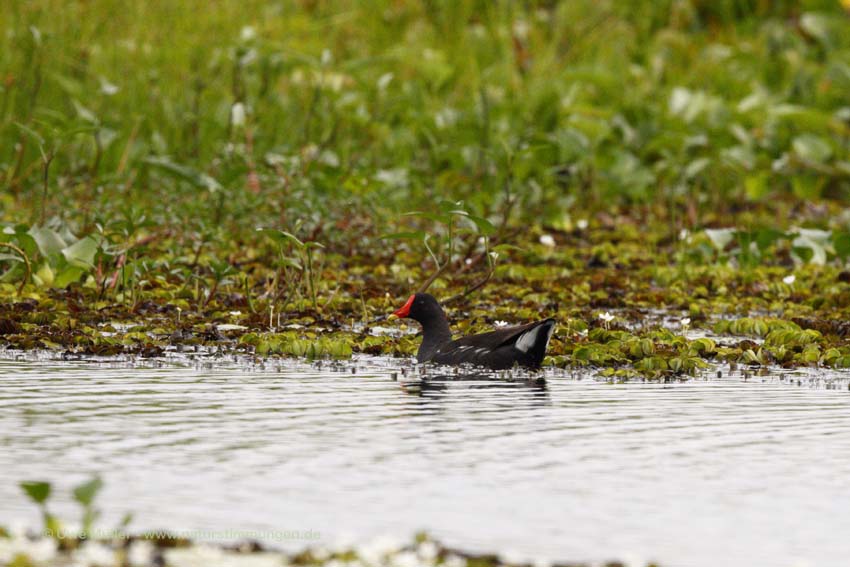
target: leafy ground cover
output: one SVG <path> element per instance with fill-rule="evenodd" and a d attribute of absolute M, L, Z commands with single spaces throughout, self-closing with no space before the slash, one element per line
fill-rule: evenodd
<path fill-rule="evenodd" d="M 503 566 L 530 567 L 531 563 L 507 559 L 495 554 L 472 553 L 445 546 L 424 533 L 418 534 L 408 542 L 400 542 L 393 539 L 378 539 L 358 545 L 326 545 L 319 542 L 321 534 L 313 531 L 279 530 L 265 533 L 266 539 L 277 536 L 278 541 L 299 540 L 309 542 L 298 552 L 284 553 L 251 536 L 239 535 L 239 541 L 227 544 L 206 542 L 200 539 L 205 534 L 199 529 L 195 540 L 173 532 L 153 531 L 131 535 L 127 528 L 132 516 L 128 515 L 113 529 L 98 529 L 96 525 L 100 512 L 95 505 L 95 499 L 103 483 L 96 477 L 73 488 L 73 497 L 82 510 L 82 521 L 75 525 L 50 513 L 48 505 L 53 488 L 51 483 L 40 481 L 21 482 L 21 488 L 40 509 L 44 522 L 42 532 L 13 531 L 0 526 L 0 564 L 16 567 L 32 567 L 38 565 L 76 565 L 84 567 L 150 567 L 189 567 L 199 565 L 227 565 L 235 567 L 323 566 L 378 567 L 498 567 Z M 613 561 L 597 564 L 606 567 L 623 567 L 623 563 Z M 556 563 L 561 567 L 580 567 L 586 563 Z"/>
<path fill-rule="evenodd" d="M 7 347 L 99 354 L 134 353 L 145 356 L 202 345 L 272 356 L 346 357 L 354 353 L 410 355 L 416 339 L 369 332 L 423 282 L 448 303 L 459 332 L 480 331 L 499 321 L 520 322 L 546 315 L 560 320 L 548 364 L 597 367 L 617 376 L 688 374 L 718 360 L 752 364 L 850 366 L 848 330 L 850 218 L 843 206 L 850 193 L 850 19 L 840 2 L 572 2 L 566 3 L 452 2 L 221 2 L 215 11 L 198 2 L 152 2 L 129 6 L 109 0 L 71 4 L 42 0 L 0 6 L 0 272 L 0 342 Z"/>

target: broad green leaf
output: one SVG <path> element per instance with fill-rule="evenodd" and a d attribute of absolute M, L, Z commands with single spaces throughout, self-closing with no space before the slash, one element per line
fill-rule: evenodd
<path fill-rule="evenodd" d="M 178 164 L 165 157 L 147 157 L 142 162 L 157 168 L 173 177 L 190 183 L 199 188 L 205 188 L 212 192 L 219 191 L 222 187 L 214 178 L 189 166 Z"/>
<path fill-rule="evenodd" d="M 267 228 L 261 228 L 263 227 L 257 229 L 257 231 L 267 235 L 280 244 L 288 242 L 293 244 L 299 248 L 304 248 L 306 244 L 291 233 L 277 229 Z"/>
<path fill-rule="evenodd" d="M 813 229 L 801 229 L 792 244 L 794 254 L 804 263 L 810 263 L 818 265 L 825 265 L 827 258 L 826 250 L 831 234 L 829 231 L 825 231 Z"/>
<path fill-rule="evenodd" d="M 56 275 L 52 283 L 54 287 L 60 288 L 64 288 L 73 283 L 77 282 L 86 272 L 86 270 L 78 266 L 72 266 L 67 267 Z"/>
<path fill-rule="evenodd" d="M 87 236 L 62 250 L 62 254 L 70 264 L 80 267 L 89 268 L 93 268 L 94 259 L 99 247 L 97 240 L 91 236 Z"/>
<path fill-rule="evenodd" d="M 759 250 L 763 252 L 780 239 L 788 237 L 787 233 L 771 228 L 764 228 L 756 231 L 754 239 Z"/>
<path fill-rule="evenodd" d="M 745 178 L 744 183 L 745 190 L 747 197 L 751 200 L 759 200 L 766 196 L 769 193 L 768 176 L 765 172 L 760 174 L 750 175 Z"/>
<path fill-rule="evenodd" d="M 30 499 L 39 504 L 43 504 L 47 500 L 50 495 L 51 489 L 51 483 L 39 481 L 25 481 L 20 483 L 20 487 L 23 489 Z"/>
<path fill-rule="evenodd" d="M 524 252 L 525 250 L 524 248 L 511 244 L 503 243 L 492 247 L 491 250 L 496 252 L 511 251 L 519 251 Z"/>
<path fill-rule="evenodd" d="M 791 181 L 792 190 L 795 196 L 805 200 L 814 200 L 819 199 L 827 180 L 823 176 L 815 175 L 808 175 L 804 174 L 794 176 Z"/>
<path fill-rule="evenodd" d="M 67 247 L 67 244 L 57 232 L 45 227 L 41 227 L 36 225 L 29 229 L 28 234 L 34 239 L 38 246 L 39 251 L 43 256 L 48 257 L 60 253 L 63 249 Z"/>
<path fill-rule="evenodd" d="M 420 240 L 425 237 L 425 233 L 421 231 L 415 231 L 411 232 L 402 232 L 386 234 L 379 237 L 379 239 L 386 240 Z"/>
<path fill-rule="evenodd" d="M 405 216 L 417 216 L 429 219 L 430 220 L 441 223 L 448 223 L 449 219 L 449 215 L 441 215 L 433 213 L 422 211 L 413 211 L 402 214 Z"/>
<path fill-rule="evenodd" d="M 705 232 L 709 239 L 717 250 L 722 252 L 726 247 L 733 240 L 736 230 L 732 228 L 727 228 L 723 229 L 706 229 Z"/>
<path fill-rule="evenodd" d="M 478 232 L 486 236 L 493 234 L 496 230 L 495 226 L 487 219 L 460 210 L 451 211 L 451 214 L 459 215 L 468 219 L 474 224 Z"/>
<path fill-rule="evenodd" d="M 55 280 L 55 275 L 49 264 L 45 260 L 33 275 L 33 277 L 37 284 L 44 285 L 50 287 L 52 286 Z"/>
<path fill-rule="evenodd" d="M 32 139 L 39 145 L 44 145 L 45 141 L 43 137 L 37 132 L 33 129 L 26 125 L 19 122 L 14 122 L 15 126 L 19 129 L 25 134 Z"/>
<path fill-rule="evenodd" d="M 811 12 L 806 12 L 800 17 L 799 22 L 800 28 L 815 39 L 825 47 L 829 48 L 833 46 L 832 31 L 832 20 L 836 16 Z"/>
<path fill-rule="evenodd" d="M 446 213 L 451 213 L 458 209 L 462 209 L 463 205 L 463 201 L 459 201 L 441 200 L 438 204 L 438 208 L 442 211 Z"/>
<path fill-rule="evenodd" d="M 286 267 L 293 268 L 300 271 L 304 268 L 299 261 L 293 258 L 287 257 L 283 257 L 278 260 L 278 264 L 282 267 Z"/>
<path fill-rule="evenodd" d="M 75 487 L 73 493 L 75 500 L 84 506 L 91 506 L 92 503 L 95 497 L 102 487 L 104 482 L 98 477 L 94 477 L 94 478 Z"/>
<path fill-rule="evenodd" d="M 806 160 L 818 163 L 824 163 L 832 157 L 833 151 L 829 142 L 818 136 L 811 134 L 803 134 L 793 139 L 792 146 L 797 155 Z"/>
<path fill-rule="evenodd" d="M 850 233 L 846 232 L 842 232 L 834 235 L 832 239 L 833 247 L 836 253 L 842 260 L 846 261 L 849 256 L 850 258 Z"/>

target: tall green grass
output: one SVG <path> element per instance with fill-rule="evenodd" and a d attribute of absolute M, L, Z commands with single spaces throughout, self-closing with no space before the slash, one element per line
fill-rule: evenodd
<path fill-rule="evenodd" d="M 508 195 L 520 201 L 516 213 L 537 221 L 551 219 L 571 207 L 647 204 L 689 205 L 701 210 L 780 197 L 799 200 L 846 199 L 850 193 L 850 18 L 835 1 L 695 0 L 652 2 L 603 0 L 567 2 L 334 0 L 264 2 L 248 0 L 134 2 L 33 0 L 0 3 L 0 217 L 7 222 L 36 221 L 59 215 L 85 232 L 133 204 L 154 220 L 199 233 L 215 228 L 239 234 L 258 225 L 292 226 L 298 218 L 310 231 L 334 221 L 342 233 L 360 218 L 378 226 L 387 215 L 444 198 L 462 199 L 478 214 L 496 216 Z"/>

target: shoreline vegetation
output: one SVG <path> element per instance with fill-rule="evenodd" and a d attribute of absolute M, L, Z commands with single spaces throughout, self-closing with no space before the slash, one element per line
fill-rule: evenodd
<path fill-rule="evenodd" d="M 186 567 L 202 565 L 226 565 L 234 567 L 275 567 L 283 565 L 323 567 L 341 566 L 362 567 L 521 567 L 538 567 L 542 564 L 506 558 L 494 553 L 474 553 L 443 545 L 426 534 L 418 534 L 407 543 L 384 539 L 348 546 L 311 545 L 298 552 L 288 553 L 254 540 L 245 540 L 230 544 L 193 541 L 161 532 L 153 534 L 123 535 L 119 538 L 75 540 L 64 545 L 49 537 L 23 534 L 12 534 L 0 527 L 0 563 L 9 567 L 28 567 L 71 564 L 82 567 Z M 644 567 L 658 567 L 654 562 L 636 564 L 617 561 L 585 562 L 557 562 L 546 563 L 552 567 L 625 567 L 629 565 Z"/>
<path fill-rule="evenodd" d="M 425 288 L 446 302 L 456 333 L 482 332 L 498 322 L 521 323 L 549 315 L 559 322 L 544 365 L 593 368 L 615 378 L 688 376 L 718 361 L 745 365 L 850 367 L 850 215 L 846 206 L 850 193 L 850 16 L 841 2 L 531 2 L 374 3 L 222 1 L 216 10 L 197 10 L 200 4 L 157 1 L 131 6 L 109 0 L 68 5 L 40 0 L 0 7 L 0 345 L 9 349 L 47 349 L 77 355 L 131 354 L 154 358 L 168 349 L 208 348 L 267 356 L 347 358 L 355 353 L 409 357 L 417 348 L 414 336 L 393 334 L 381 320 L 414 291 Z"/>
<path fill-rule="evenodd" d="M 83 516 L 78 528 L 52 514 L 48 504 L 53 491 L 52 483 L 41 481 L 20 482 L 21 489 L 38 508 L 43 518 L 43 530 L 37 533 L 19 529 L 12 531 L 0 526 L 0 565 L 11 567 L 34 567 L 40 565 L 72 565 L 83 567 L 185 567 L 200 565 L 227 565 L 233 567 L 266 567 L 285 565 L 323 567 L 532 567 L 540 567 L 540 563 L 508 559 L 492 553 L 472 553 L 445 546 L 425 533 L 418 533 L 406 543 L 392 538 L 377 538 L 368 543 L 327 545 L 320 542 L 323 534 L 314 530 L 275 530 L 264 533 L 276 541 L 310 541 L 298 552 L 285 552 L 242 531 L 233 538 L 234 531 L 190 530 L 185 533 L 190 537 L 166 530 L 152 531 L 131 535 L 128 530 L 133 515 L 127 514 L 114 529 L 99 529 L 96 523 L 101 513 L 94 502 L 104 483 L 98 476 L 72 488 L 72 496 Z M 590 567 L 590 563 L 546 562 L 551 567 Z M 593 562 L 599 567 L 625 567 L 624 563 L 616 561 Z M 213 534 L 213 541 L 207 542 L 198 538 Z M 641 567 L 654 567 L 655 563 L 640 563 Z M 222 539 L 238 540 L 226 544 Z"/>

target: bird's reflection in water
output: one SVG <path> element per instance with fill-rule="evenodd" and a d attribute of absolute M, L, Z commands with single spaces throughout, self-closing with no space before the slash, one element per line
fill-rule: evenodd
<path fill-rule="evenodd" d="M 443 368 L 432 373 L 423 368 L 424 371 L 411 372 L 399 379 L 399 384 L 402 391 L 407 394 L 434 401 L 445 399 L 451 391 L 476 390 L 494 390 L 523 392 L 532 396 L 522 396 L 523 399 L 549 403 L 549 393 L 546 381 L 542 375 L 526 372 L 496 372 L 459 368 L 447 373 Z"/>

